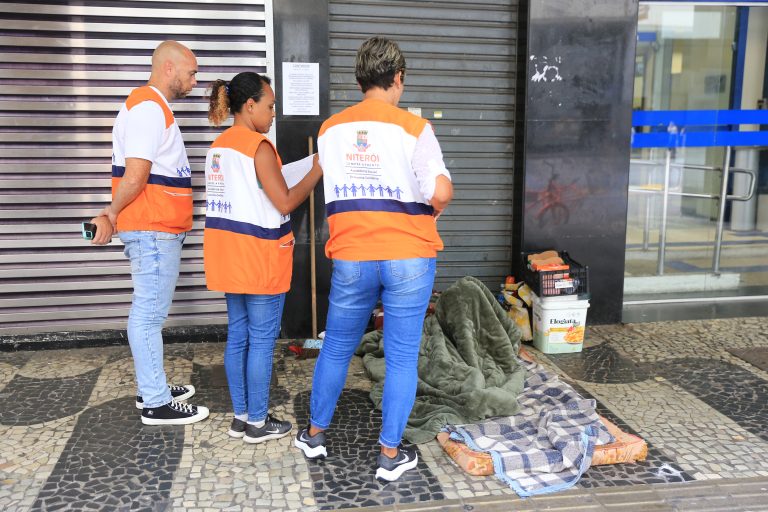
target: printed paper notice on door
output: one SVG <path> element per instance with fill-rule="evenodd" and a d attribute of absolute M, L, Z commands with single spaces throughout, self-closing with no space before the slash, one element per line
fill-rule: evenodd
<path fill-rule="evenodd" d="M 283 88 L 282 95 L 283 115 L 300 115 L 315 116 L 319 115 L 319 63 L 282 62 L 283 78 Z"/>

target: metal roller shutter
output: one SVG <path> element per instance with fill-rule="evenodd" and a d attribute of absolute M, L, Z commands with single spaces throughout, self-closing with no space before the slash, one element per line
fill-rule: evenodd
<path fill-rule="evenodd" d="M 387 36 L 398 42 L 406 56 L 408 68 L 405 91 L 400 107 L 421 107 L 422 116 L 432 122 L 443 150 L 446 164 L 452 174 L 455 190 L 454 201 L 439 222 L 440 232 L 446 247 L 439 257 L 437 287 L 443 288 L 462 276 L 473 275 L 495 289 L 511 268 L 513 168 L 516 52 L 518 0 L 449 0 L 422 2 L 376 0 L 330 1 L 331 111 L 335 113 L 359 100 L 360 94 L 354 79 L 354 55 L 362 41 L 374 34 Z M 442 118 L 436 117 L 435 112 L 442 112 Z"/>
<path fill-rule="evenodd" d="M 124 328 L 131 299 L 130 269 L 118 239 L 105 248 L 95 248 L 80 238 L 80 222 L 93 216 L 110 198 L 111 129 L 115 115 L 128 93 L 148 80 L 152 50 L 164 39 L 175 39 L 189 46 L 199 58 L 198 86 L 188 99 L 172 104 L 188 148 L 195 191 L 195 225 L 185 245 L 177 289 L 167 326 L 227 322 L 222 295 L 206 291 L 202 266 L 202 241 L 205 151 L 219 130 L 208 127 L 204 88 L 213 78 L 229 78 L 245 68 L 272 75 L 272 0 L 162 0 L 106 0 L 98 2 L 52 1 L 44 2 L 0 3 L 0 226 L 0 335 L 53 331 Z"/>

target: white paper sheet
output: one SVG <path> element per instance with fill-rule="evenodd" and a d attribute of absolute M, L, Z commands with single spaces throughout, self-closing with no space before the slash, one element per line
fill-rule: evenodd
<path fill-rule="evenodd" d="M 308 173 L 311 169 L 313 165 L 314 154 L 302 159 L 283 165 L 282 170 L 284 178 L 289 189 L 293 187 L 301 181 Z"/>
<path fill-rule="evenodd" d="M 298 115 L 315 116 L 319 115 L 319 63 L 282 62 L 283 76 L 283 88 L 281 101 L 283 108 L 283 115 Z"/>

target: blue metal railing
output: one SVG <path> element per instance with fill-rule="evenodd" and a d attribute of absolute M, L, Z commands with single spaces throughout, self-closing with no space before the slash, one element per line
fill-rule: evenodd
<path fill-rule="evenodd" d="M 741 169 L 732 169 L 730 162 L 733 147 L 751 147 L 768 146 L 768 131 L 739 131 L 740 125 L 768 125 L 768 110 L 685 110 L 681 111 L 633 111 L 632 123 L 633 131 L 631 144 L 633 148 L 666 148 L 666 157 L 664 167 L 664 179 L 660 192 L 662 199 L 662 216 L 659 237 L 659 253 L 657 263 L 657 275 L 663 275 L 666 244 L 666 236 L 670 175 L 673 150 L 677 148 L 690 147 L 725 147 L 720 194 L 708 196 L 719 201 L 719 208 L 716 231 L 715 249 L 713 255 L 713 271 L 716 275 L 720 273 L 720 261 L 725 215 L 725 205 L 727 200 L 747 201 L 751 199 L 754 193 L 756 182 L 754 175 Z M 750 179 L 749 192 L 742 196 L 728 196 L 727 191 L 730 172 L 739 172 L 748 174 Z M 722 169 L 709 168 L 718 171 Z"/>

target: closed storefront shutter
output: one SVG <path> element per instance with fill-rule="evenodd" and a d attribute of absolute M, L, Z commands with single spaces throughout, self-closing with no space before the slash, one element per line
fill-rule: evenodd
<path fill-rule="evenodd" d="M 219 131 L 208 126 L 204 87 L 215 78 L 229 79 L 237 72 L 247 69 L 272 75 L 271 0 L 196 1 L 107 0 L 98 2 L 0 2 L 0 254 L 0 335 L 53 331 L 124 328 L 131 301 L 130 268 L 117 238 L 108 247 L 96 248 L 80 237 L 80 223 L 96 214 L 110 198 L 111 130 L 115 115 L 131 90 L 147 82 L 152 51 L 162 39 L 176 39 L 191 48 L 199 58 L 198 88 L 186 99 L 172 104 L 188 150 L 195 189 L 194 227 L 185 245 L 177 289 L 167 326 L 227 322 L 222 295 L 206 291 L 202 263 L 202 230 L 204 219 L 204 162 L 206 150 Z"/>
<path fill-rule="evenodd" d="M 454 200 L 438 224 L 446 248 L 439 256 L 437 287 L 443 288 L 462 276 L 474 275 L 496 290 L 499 283 L 510 271 L 511 257 L 516 48 L 518 37 L 517 0 L 476 0 L 420 2 L 372 0 L 330 1 L 331 111 L 335 113 L 359 100 L 361 96 L 354 78 L 354 59 L 357 47 L 371 35 L 383 35 L 397 41 L 406 56 L 408 70 L 400 106 L 420 108 L 422 116 L 432 123 L 442 147 L 446 164 L 452 175 L 455 188 Z"/>

